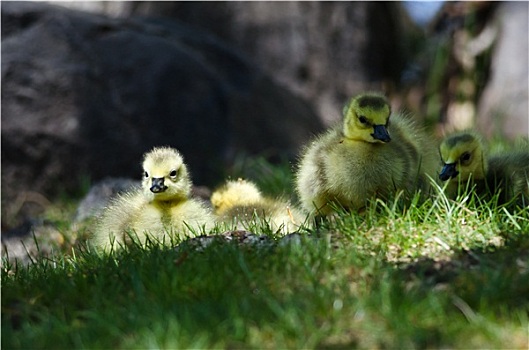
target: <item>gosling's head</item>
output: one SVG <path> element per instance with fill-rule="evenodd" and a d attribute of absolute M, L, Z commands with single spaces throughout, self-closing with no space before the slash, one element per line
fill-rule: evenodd
<path fill-rule="evenodd" d="M 440 180 L 445 181 L 451 179 L 457 180 L 458 175 L 463 182 L 471 176 L 475 179 L 483 179 L 485 176 L 487 165 L 484 155 L 484 146 L 480 136 L 470 131 L 465 131 L 451 135 L 444 139 L 440 146 L 440 153 L 443 164 L 442 172 L 439 175 Z"/>
<path fill-rule="evenodd" d="M 391 141 L 387 128 L 391 111 L 390 105 L 387 99 L 383 95 L 375 93 L 366 93 L 354 97 L 345 105 L 343 110 L 344 120 L 343 132 L 345 137 L 352 140 L 363 141 L 373 143 L 385 143 Z"/>
<path fill-rule="evenodd" d="M 222 215 L 230 209 L 236 206 L 243 206 L 258 202 L 262 199 L 262 194 L 254 183 L 243 179 L 239 179 L 234 181 L 235 180 L 228 181 L 221 187 L 214 192 L 211 197 L 211 202 L 217 215 Z"/>
<path fill-rule="evenodd" d="M 145 195 L 156 201 L 166 201 L 186 199 L 189 196 L 191 188 L 191 181 L 187 169 L 179 152 L 172 148 L 168 147 L 157 147 L 144 155 L 143 166 L 144 171 L 142 185 Z"/>

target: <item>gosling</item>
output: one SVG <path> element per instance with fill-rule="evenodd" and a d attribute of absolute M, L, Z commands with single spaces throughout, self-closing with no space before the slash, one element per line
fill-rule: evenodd
<path fill-rule="evenodd" d="M 456 199 L 460 183 L 464 186 L 473 185 L 476 193 L 489 199 L 496 195 L 498 199 L 498 204 L 512 203 L 524 206 L 529 206 L 529 149 L 520 149 L 491 156 L 487 155 L 487 150 L 481 135 L 471 130 L 466 130 L 447 136 L 440 145 L 440 153 L 443 164 L 439 177 L 440 181 L 449 181 L 445 189 L 448 196 Z"/>
<path fill-rule="evenodd" d="M 147 237 L 153 238 L 168 245 L 173 239 L 182 239 L 195 236 L 214 226 L 214 217 L 206 205 L 197 199 L 189 198 L 192 185 L 188 171 L 182 157 L 178 151 L 169 147 L 158 147 L 144 155 L 142 188 L 134 191 L 129 192 L 114 199 L 104 212 L 97 227 L 93 241 L 94 245 L 105 250 L 120 248 L 124 244 L 130 244 L 132 239 L 137 238 L 141 244 L 145 244 Z"/>
<path fill-rule="evenodd" d="M 247 229 L 249 224 L 257 219 L 263 220 L 269 224 L 272 231 L 282 235 L 299 230 L 305 219 L 305 215 L 298 209 L 294 207 L 286 200 L 267 197 L 262 195 L 256 184 L 248 180 L 239 179 L 228 181 L 218 189 L 214 191 L 211 197 L 211 202 L 214 209 L 214 213 L 218 216 L 220 221 L 228 223 L 235 223 L 238 229 Z"/>
<path fill-rule="evenodd" d="M 335 207 L 331 203 L 348 210 L 362 210 L 371 198 L 387 199 L 401 190 L 411 194 L 418 190 L 429 191 L 432 179 L 436 179 L 436 170 L 438 163 L 435 144 L 412 121 L 400 114 L 392 114 L 388 100 L 383 95 L 376 93 L 365 93 L 352 98 L 343 108 L 343 123 L 315 139 L 304 151 L 301 157 L 296 174 L 296 187 L 302 207 L 307 211 L 319 215 L 329 215 Z"/>

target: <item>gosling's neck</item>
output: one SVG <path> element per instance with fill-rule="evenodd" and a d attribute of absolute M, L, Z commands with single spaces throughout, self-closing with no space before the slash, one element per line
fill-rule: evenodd
<path fill-rule="evenodd" d="M 377 141 L 375 142 L 369 141 L 363 138 L 357 137 L 354 135 L 347 135 L 343 130 L 340 134 L 341 138 L 339 143 L 360 144 L 369 145 L 373 147 L 379 147 L 384 145 L 387 143 Z"/>
<path fill-rule="evenodd" d="M 477 180 L 482 180 L 486 178 L 486 174 L 488 173 L 489 167 L 487 159 L 485 153 L 481 150 L 478 155 L 478 162 L 476 162 L 476 166 L 472 170 L 473 177 Z"/>
<path fill-rule="evenodd" d="M 159 193 L 155 194 L 148 190 L 143 192 L 144 193 L 149 203 L 155 206 L 160 207 L 169 207 L 178 205 L 188 201 L 190 193 Z"/>

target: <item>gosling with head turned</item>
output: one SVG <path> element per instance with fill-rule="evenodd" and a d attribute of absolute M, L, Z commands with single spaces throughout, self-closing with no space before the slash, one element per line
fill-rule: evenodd
<path fill-rule="evenodd" d="M 524 206 L 529 206 L 529 143 L 525 144 L 525 149 L 517 149 L 509 152 L 505 152 L 491 156 L 487 155 L 487 150 L 481 135 L 471 129 L 451 134 L 443 140 L 440 146 L 440 153 L 443 165 L 439 178 L 443 181 L 449 181 L 446 188 L 446 193 L 452 198 L 456 197 L 460 186 L 474 185 L 474 191 L 488 199 L 497 194 L 499 204 L 512 203 Z"/>
<path fill-rule="evenodd" d="M 95 246 L 108 250 L 112 248 L 117 248 L 137 238 L 140 244 L 144 244 L 148 236 L 158 241 L 168 244 L 175 239 L 181 239 L 198 235 L 214 226 L 214 218 L 210 210 L 204 203 L 197 199 L 189 198 L 192 185 L 188 171 L 181 155 L 177 150 L 167 147 L 158 147 L 144 155 L 142 188 L 122 195 L 113 200 L 101 217 L 92 241 Z"/>
<path fill-rule="evenodd" d="M 228 181 L 211 195 L 211 202 L 214 208 L 214 211 L 221 221 L 228 223 L 235 223 L 238 229 L 247 229 L 248 224 L 258 219 L 268 222 L 272 231 L 282 234 L 286 234 L 298 230 L 304 222 L 306 217 L 300 210 L 291 205 L 287 200 L 270 198 L 263 195 L 255 183 L 247 180 L 240 179 Z"/>
<path fill-rule="evenodd" d="M 365 93 L 352 98 L 343 109 L 343 123 L 318 137 L 304 150 L 299 163 L 296 176 L 296 186 L 303 209 L 318 215 L 329 215 L 335 207 L 332 203 L 349 210 L 363 210 L 369 199 L 376 198 L 387 199 L 402 190 L 412 195 L 416 190 L 429 191 L 431 179 L 435 179 L 438 162 L 435 143 L 409 119 L 398 113 L 392 114 L 389 102 L 383 95 L 376 93 Z"/>

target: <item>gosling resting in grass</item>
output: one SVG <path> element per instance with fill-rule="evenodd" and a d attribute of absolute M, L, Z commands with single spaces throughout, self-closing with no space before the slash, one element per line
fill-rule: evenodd
<path fill-rule="evenodd" d="M 94 245 L 108 250 L 111 246 L 115 248 L 124 243 L 129 243 L 131 237 L 137 236 L 141 244 L 145 242 L 147 235 L 157 240 L 170 243 L 172 238 L 183 238 L 196 235 L 213 226 L 214 220 L 211 212 L 200 200 L 189 198 L 192 185 L 188 171 L 179 152 L 173 148 L 165 147 L 158 147 L 145 154 L 143 162 L 143 175 L 142 188 L 122 195 L 113 200 L 101 217 L 93 240 Z"/>
<path fill-rule="evenodd" d="M 445 138 L 440 145 L 440 153 L 443 164 L 439 177 L 441 181 L 449 181 L 446 190 L 450 197 L 455 198 L 460 184 L 466 186 L 469 181 L 475 185 L 475 191 L 486 198 L 490 198 L 494 195 L 498 195 L 498 203 L 503 204 L 512 200 L 523 206 L 529 205 L 529 148 L 506 152 L 491 156 L 487 155 L 487 150 L 481 136 L 475 131 L 468 130 L 455 133 Z"/>
<path fill-rule="evenodd" d="M 347 209 L 359 210 L 366 206 L 366 201 L 374 197 L 386 199 L 401 190 L 411 193 L 419 189 L 425 191 L 429 188 L 430 178 L 435 178 L 437 164 L 436 145 L 408 119 L 400 114 L 392 114 L 388 100 L 382 95 L 375 93 L 367 93 L 352 98 L 343 109 L 343 123 L 315 139 L 303 152 L 296 175 L 296 185 L 302 207 L 309 212 L 324 216 L 332 211 L 331 201 Z"/>
<path fill-rule="evenodd" d="M 247 229 L 247 225 L 257 219 L 261 219 L 269 223 L 271 229 L 275 232 L 285 234 L 298 230 L 305 220 L 305 216 L 299 209 L 295 208 L 286 200 L 270 198 L 262 195 L 256 184 L 247 180 L 240 179 L 228 181 L 211 195 L 211 202 L 214 208 L 214 211 L 221 221 L 229 223 L 235 223 L 238 229 Z"/>

